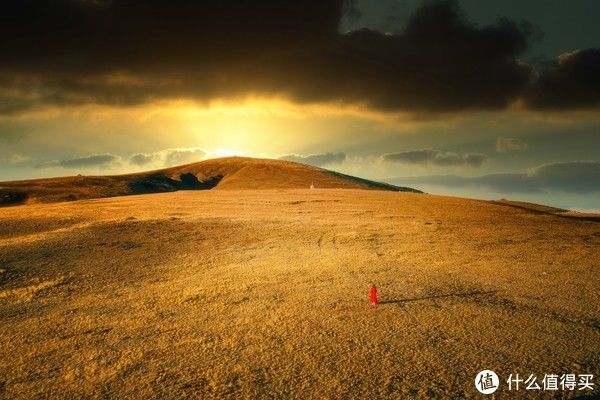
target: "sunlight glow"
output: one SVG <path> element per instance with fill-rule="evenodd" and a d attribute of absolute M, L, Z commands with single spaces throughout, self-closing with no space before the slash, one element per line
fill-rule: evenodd
<path fill-rule="evenodd" d="M 220 148 L 215 150 L 206 152 L 209 154 L 208 158 L 230 157 L 235 156 L 247 156 L 249 155 L 240 150 L 228 149 L 222 148 Z"/>

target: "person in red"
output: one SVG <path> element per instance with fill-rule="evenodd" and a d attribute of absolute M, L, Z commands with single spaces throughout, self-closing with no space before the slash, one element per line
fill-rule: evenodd
<path fill-rule="evenodd" d="M 373 305 L 377 305 L 378 303 L 377 293 L 377 289 L 375 285 L 373 283 L 370 289 L 370 303 Z"/>

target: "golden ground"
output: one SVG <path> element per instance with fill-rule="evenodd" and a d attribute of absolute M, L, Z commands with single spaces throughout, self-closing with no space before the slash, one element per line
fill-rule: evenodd
<path fill-rule="evenodd" d="M 480 397 L 473 384 L 477 371 L 492 368 L 504 382 L 508 374 L 593 373 L 597 381 L 600 362 L 600 226 L 597 222 L 565 218 L 501 204 L 429 195 L 348 189 L 344 190 L 227 190 L 193 191 L 0 208 L 0 398 L 235 398 L 322 398 L 343 399 Z M 370 307 L 367 294 L 371 283 L 377 284 L 382 305 Z M 497 398 L 515 397 L 502 385 Z M 559 392 L 564 397 L 591 393 Z"/>

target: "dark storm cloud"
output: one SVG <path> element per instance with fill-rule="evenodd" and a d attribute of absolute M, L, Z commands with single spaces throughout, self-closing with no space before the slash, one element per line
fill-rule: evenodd
<path fill-rule="evenodd" d="M 553 190 L 576 193 L 589 193 L 600 192 L 600 162 L 584 161 L 553 163 L 540 166 L 523 173 L 510 173 L 490 174 L 477 177 L 467 177 L 452 175 L 438 175 L 389 179 L 391 183 L 420 185 L 435 185 L 449 187 L 483 187 L 498 192 L 537 193 Z"/>
<path fill-rule="evenodd" d="M 293 154 L 280 157 L 280 159 L 290 161 L 317 166 L 323 166 L 328 164 L 339 163 L 344 162 L 347 158 L 346 154 L 342 152 L 334 153 L 328 152 L 328 153 L 305 155 L 307 156 Z"/>
<path fill-rule="evenodd" d="M 600 49 L 586 49 L 563 54 L 542 72 L 533 85 L 528 94 L 526 100 L 531 107 L 542 109 L 577 109 L 596 108 L 600 107 Z"/>
<path fill-rule="evenodd" d="M 189 98 L 203 101 L 218 98 L 230 98 L 252 94 L 284 96 L 298 102 L 327 102 L 363 104 L 374 109 L 390 111 L 432 112 L 503 108 L 527 92 L 529 104 L 541 108 L 546 91 L 559 97 L 554 90 L 574 90 L 566 84 L 557 88 L 540 77 L 535 90 L 529 88 L 533 70 L 516 59 L 526 49 L 532 29 L 528 25 L 502 20 L 494 25 L 480 27 L 466 21 L 454 0 L 427 1 L 409 20 L 403 31 L 391 35 L 368 29 L 344 33 L 338 31 L 342 17 L 356 15 L 352 2 L 341 0 L 282 1 L 278 0 L 94 0 L 4 0 L 0 5 L 0 113 L 9 114 L 50 104 L 61 106 L 85 104 L 133 105 L 161 99 Z M 588 67 L 556 72 L 559 76 L 575 74 L 584 88 Z M 578 89 L 574 106 L 589 106 L 590 94 Z M 592 57 L 584 63 L 593 67 L 597 61 Z"/>
<path fill-rule="evenodd" d="M 415 150 L 393 153 L 386 154 L 382 156 L 382 160 L 389 162 L 393 162 L 413 164 L 431 164 L 441 166 L 468 166 L 479 167 L 487 158 L 485 154 L 469 153 L 462 155 L 454 153 L 430 149 L 423 149 L 421 150 Z"/>
<path fill-rule="evenodd" d="M 93 167 L 106 166 L 118 163 L 121 160 L 118 156 L 110 154 L 97 154 L 75 158 L 64 160 L 55 160 L 42 163 L 37 165 L 37 168 L 64 167 L 62 168 L 80 168 Z"/>

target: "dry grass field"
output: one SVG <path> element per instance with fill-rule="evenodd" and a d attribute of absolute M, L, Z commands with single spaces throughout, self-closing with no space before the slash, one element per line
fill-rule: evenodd
<path fill-rule="evenodd" d="M 0 208 L 0 397 L 10 399 L 53 398 L 177 399 L 182 398 L 280 399 L 284 398 L 377 399 L 481 397 L 472 384 L 477 371 L 490 368 L 505 379 L 511 373 L 600 373 L 600 225 L 596 222 L 562 217 L 505 204 L 420 194 L 361 190 L 307 189 L 191 191 Z M 381 304 L 374 307 L 367 302 L 370 283 L 378 285 Z M 546 392 L 546 396 L 568 397 L 593 394 L 589 392 Z M 498 398 L 514 397 L 503 385 L 497 393 Z M 519 394 L 539 397 L 543 392 Z"/>

